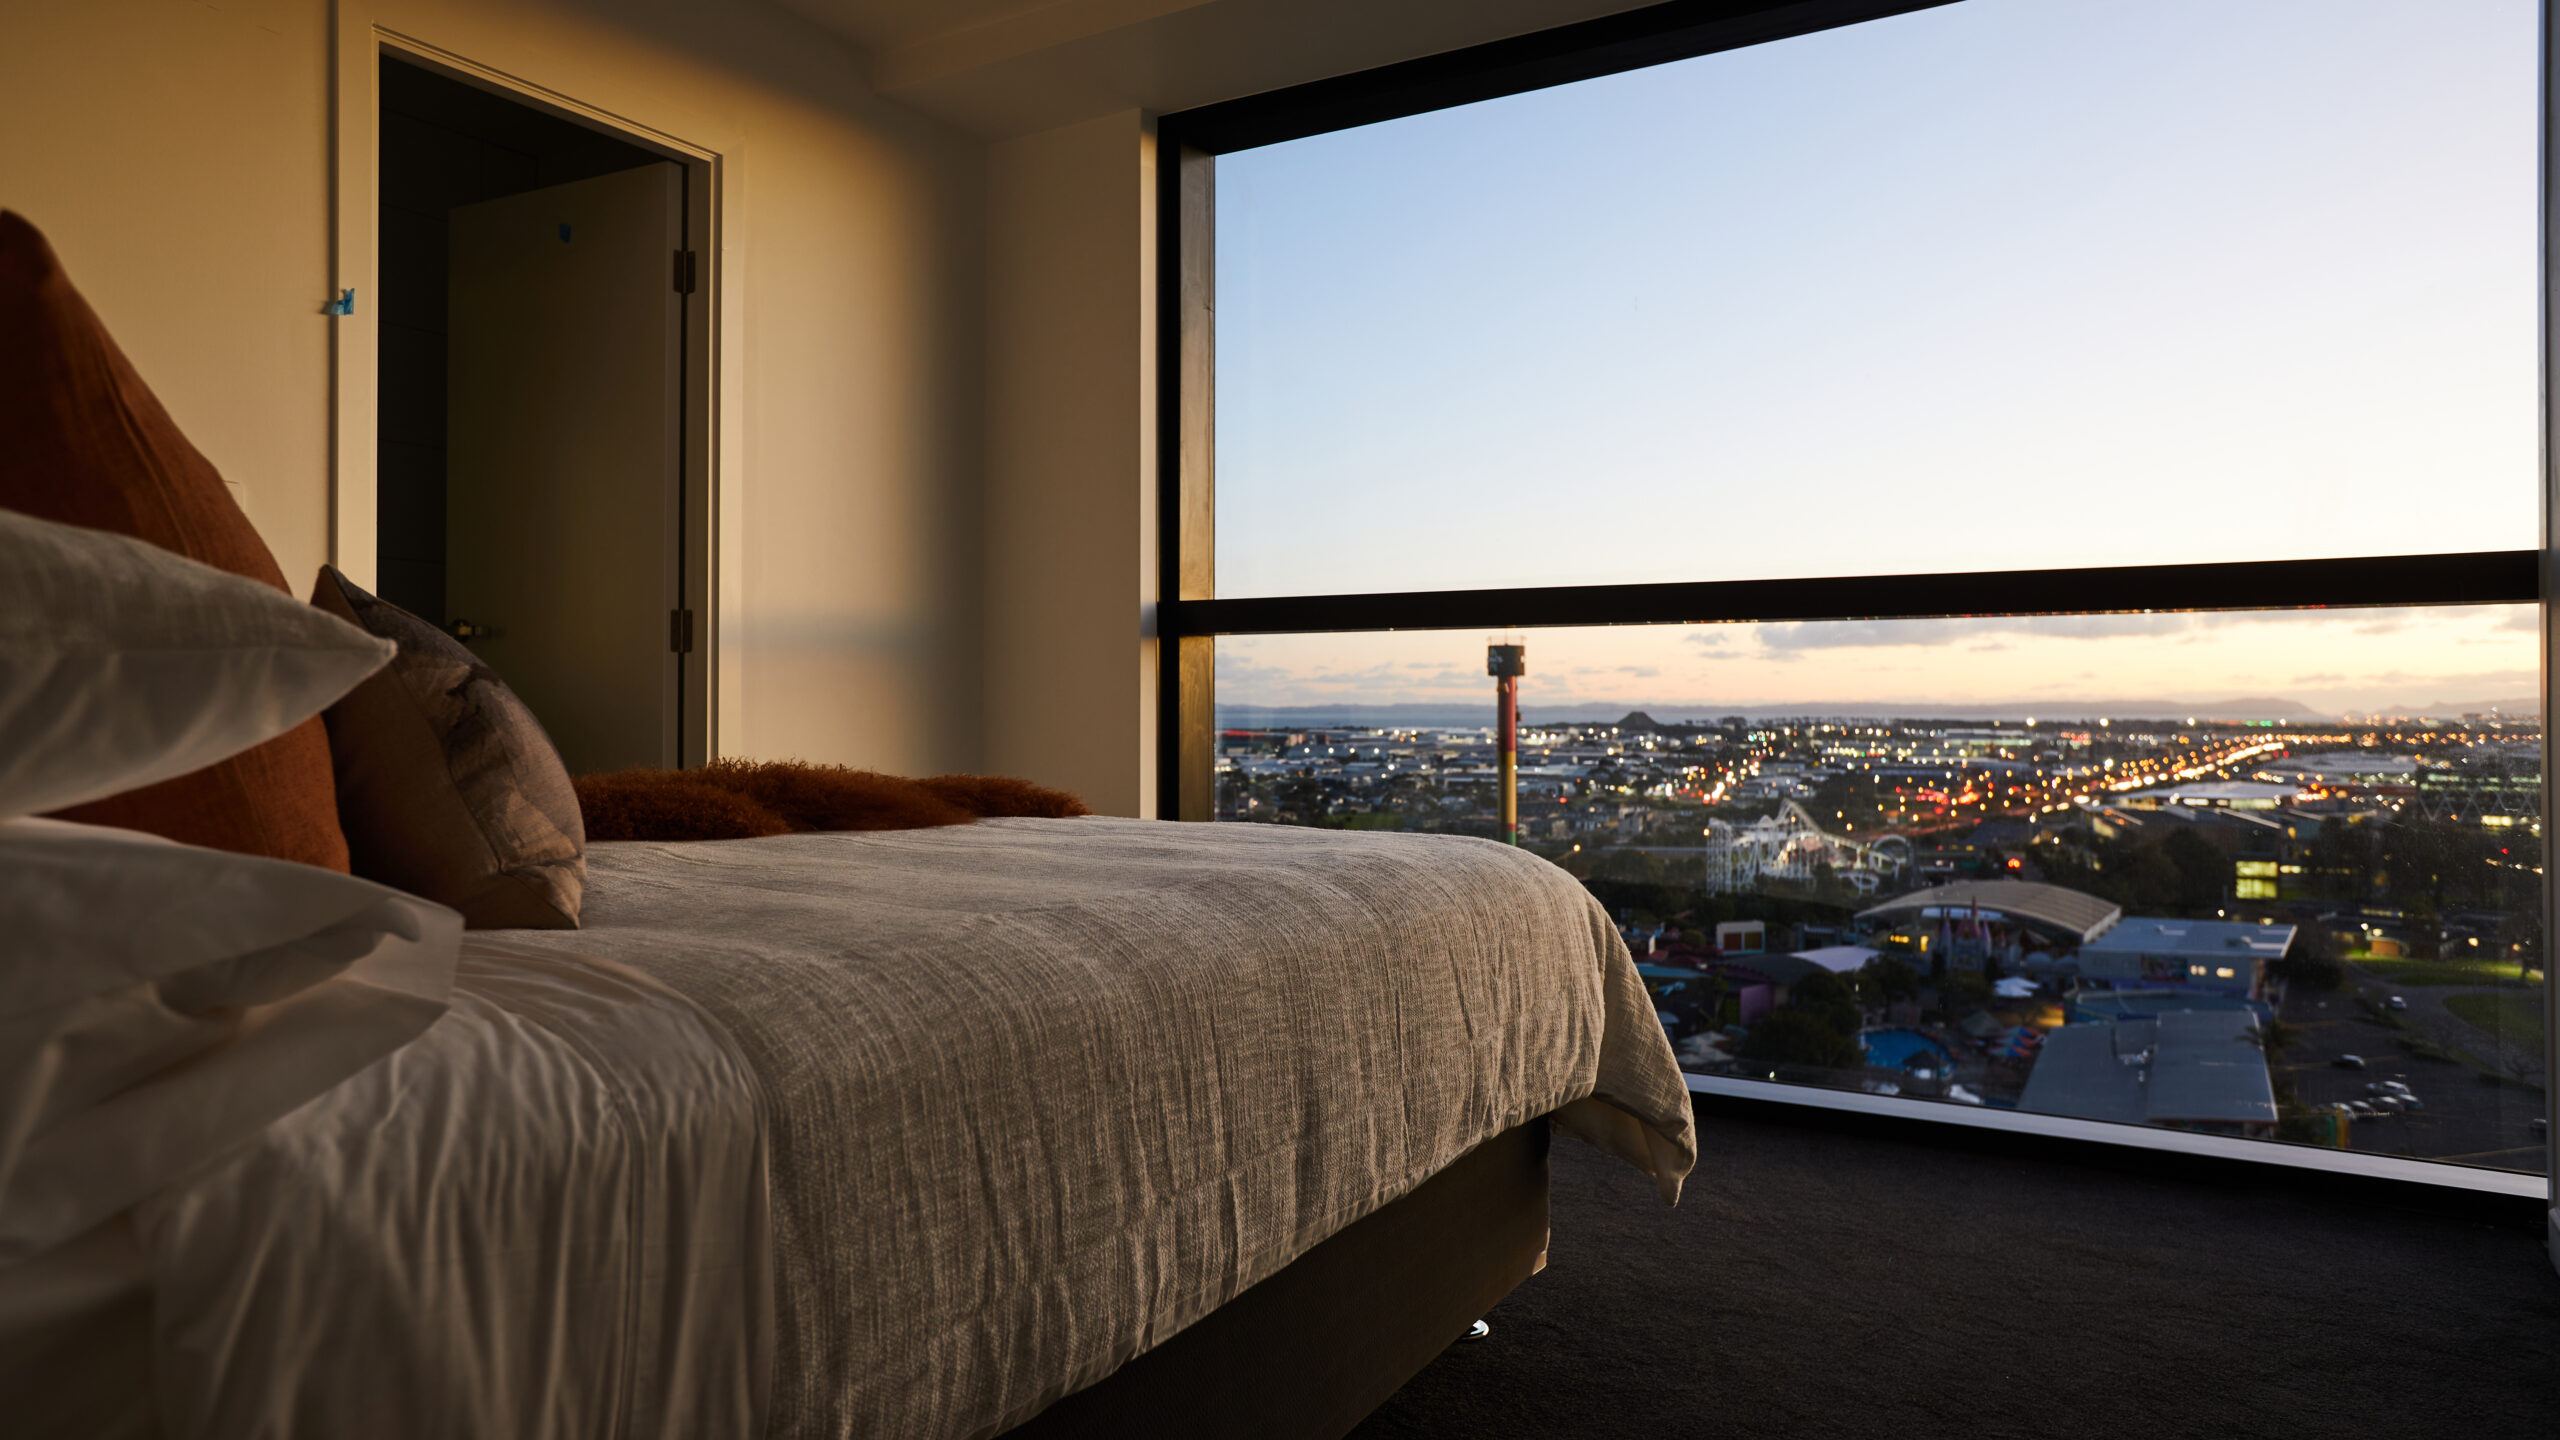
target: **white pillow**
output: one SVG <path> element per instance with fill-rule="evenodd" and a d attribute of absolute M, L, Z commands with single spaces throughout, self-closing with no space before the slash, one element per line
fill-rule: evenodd
<path fill-rule="evenodd" d="M 276 589 L 131 538 L 0 510 L 0 818 L 64 808 L 191 772 L 278 735 L 325 708 L 392 657 L 396 647 Z"/>
<path fill-rule="evenodd" d="M 195 1170 L 424 1031 L 446 1008 L 463 925 L 459 913 L 371 882 L 292 862 L 186 846 L 135 832 L 42 819 L 0 820 L 0 1098 L 0 1267 L 60 1244 Z"/>

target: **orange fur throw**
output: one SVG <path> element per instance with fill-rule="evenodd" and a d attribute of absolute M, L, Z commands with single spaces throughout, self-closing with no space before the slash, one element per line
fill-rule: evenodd
<path fill-rule="evenodd" d="M 865 831 L 949 826 L 1000 815 L 1066 819 L 1092 813 L 1076 796 L 1009 778 L 953 775 L 916 780 L 842 767 L 792 762 L 722 760 L 694 770 L 633 769 L 578 777 L 574 782 L 589 841 L 683 841 L 750 838 L 813 831 Z"/>

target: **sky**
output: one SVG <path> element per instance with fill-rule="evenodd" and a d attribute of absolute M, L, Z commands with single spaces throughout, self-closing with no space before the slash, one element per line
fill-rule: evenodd
<path fill-rule="evenodd" d="M 1883 573 L 2517 548 L 2538 545 L 2535 10 L 2533 0 L 1969 0 L 1943 8 L 1218 159 L 1217 593 L 1235 595 Z M 1910 685 L 1952 698 L 2071 683 L 2343 696 L 2534 677 L 2532 635 L 2472 612 L 2393 625 L 2126 616 L 2185 628 L 2083 640 L 2010 622 L 1990 651 L 1831 631 L 1819 642 L 1761 626 L 1578 633 L 1575 668 L 1624 676 L 1631 694 L 1852 698 Z M 1291 703 L 1396 647 L 1383 639 L 1279 637 L 1221 642 L 1221 702 Z M 2286 658 L 2316 634 L 2317 664 Z"/>
<path fill-rule="evenodd" d="M 2535 606 L 2465 606 L 2301 611 L 1542 629 L 1516 633 L 1527 645 L 1523 714 L 1645 710 L 1664 720 L 1741 711 L 1807 713 L 1880 707 L 1908 715 L 1963 710 L 2060 718 L 2203 713 L 2222 718 L 2389 713 L 2448 715 L 2495 706 L 2540 710 Z M 1394 705 L 1492 709 L 1483 631 L 1228 637 L 1217 642 L 1217 695 L 1222 712 L 1248 706 Z"/>

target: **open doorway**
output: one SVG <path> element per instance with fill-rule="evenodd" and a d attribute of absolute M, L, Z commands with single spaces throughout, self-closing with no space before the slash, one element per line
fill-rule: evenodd
<path fill-rule="evenodd" d="M 640 144 L 386 53 L 380 61 L 379 343 L 375 537 L 380 594 L 456 635 L 520 695 L 543 723 L 573 773 L 682 763 L 702 753 L 700 680 L 689 559 L 686 469 L 687 327 L 700 272 L 689 234 L 689 167 Z"/>

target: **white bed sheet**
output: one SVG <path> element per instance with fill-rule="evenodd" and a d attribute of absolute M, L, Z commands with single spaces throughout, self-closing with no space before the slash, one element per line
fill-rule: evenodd
<path fill-rule="evenodd" d="M 152 1383 L 164 1436 L 360 1437 L 737 1436 L 757 1434 L 765 1409 L 772 1331 L 764 1124 L 753 1080 L 713 1021 L 666 987 L 617 965 L 474 933 L 457 968 L 451 1012 L 412 1044 L 291 1115 L 214 1169 L 139 1206 L 131 1218 L 153 1294 Z"/>

